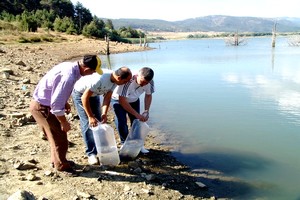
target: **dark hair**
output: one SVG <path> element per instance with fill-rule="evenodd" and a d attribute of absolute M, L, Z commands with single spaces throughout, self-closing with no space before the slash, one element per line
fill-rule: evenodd
<path fill-rule="evenodd" d="M 88 67 L 94 70 L 95 70 L 98 64 L 98 61 L 96 55 L 85 55 L 83 58 L 83 64 Z"/>
<path fill-rule="evenodd" d="M 120 77 L 122 78 L 120 79 L 127 79 L 131 74 L 131 72 L 129 68 L 125 67 L 122 67 L 120 68 L 116 70 L 115 69 L 115 74 Z"/>
<path fill-rule="evenodd" d="M 154 72 L 151 68 L 147 67 L 143 67 L 143 68 L 139 70 L 139 71 L 141 75 L 145 80 L 150 81 L 152 80 L 154 76 Z"/>

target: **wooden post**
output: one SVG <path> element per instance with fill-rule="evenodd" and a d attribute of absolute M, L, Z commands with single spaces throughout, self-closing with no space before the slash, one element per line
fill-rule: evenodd
<path fill-rule="evenodd" d="M 106 53 L 105 51 L 106 55 L 110 55 L 109 42 L 109 38 L 106 34 L 104 38 L 106 42 Z"/>
<path fill-rule="evenodd" d="M 234 38 L 234 46 L 238 46 L 239 44 L 239 40 L 238 31 L 236 31 Z"/>
<path fill-rule="evenodd" d="M 272 35 L 272 48 L 276 47 L 275 46 L 276 40 L 276 30 L 277 22 L 275 22 L 273 26 Z"/>
<path fill-rule="evenodd" d="M 106 55 L 110 55 L 109 42 L 109 38 L 108 38 L 106 43 L 107 45 L 106 51 Z"/>

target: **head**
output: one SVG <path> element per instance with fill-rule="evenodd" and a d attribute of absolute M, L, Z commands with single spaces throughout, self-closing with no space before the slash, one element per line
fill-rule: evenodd
<path fill-rule="evenodd" d="M 93 73 L 96 72 L 101 75 L 103 72 L 101 68 L 101 62 L 100 58 L 96 55 L 85 55 L 80 63 L 80 65 L 82 68 L 82 75 L 88 75 Z"/>
<path fill-rule="evenodd" d="M 118 69 L 113 72 L 112 77 L 112 81 L 118 85 L 121 85 L 126 83 L 132 78 L 132 74 L 130 69 L 126 67 L 122 67 Z"/>
<path fill-rule="evenodd" d="M 140 69 L 137 77 L 137 82 L 140 86 L 144 86 L 148 84 L 153 78 L 154 76 L 154 72 L 151 68 L 145 67 L 144 67 Z"/>

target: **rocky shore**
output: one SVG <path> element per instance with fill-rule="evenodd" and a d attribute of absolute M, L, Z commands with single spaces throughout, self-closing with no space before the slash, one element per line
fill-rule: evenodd
<path fill-rule="evenodd" d="M 200 172 L 194 173 L 186 166 L 178 162 L 170 155 L 169 147 L 160 144 L 163 134 L 154 130 L 149 133 L 146 142 L 146 147 L 150 149 L 150 153 L 146 155 L 140 155 L 134 160 L 124 160 L 117 166 L 113 168 L 106 168 L 98 166 L 88 166 L 87 158 L 84 154 L 84 147 L 79 127 L 79 121 L 73 108 L 72 113 L 68 116 L 71 121 L 72 129 L 68 134 L 70 144 L 68 159 L 75 161 L 78 177 L 70 177 L 62 173 L 57 173 L 51 168 L 49 155 L 50 153 L 48 141 L 44 140 L 39 129 L 30 114 L 28 108 L 34 88 L 42 76 L 54 65 L 65 60 L 76 59 L 87 53 L 105 54 L 106 45 L 104 41 L 88 39 L 80 37 L 58 43 L 12 44 L 0 44 L 0 146 L 1 150 L 0 161 L 0 199 L 18 199 L 18 195 L 25 199 L 47 199 L 51 200 L 88 199 L 196 199 L 216 199 L 213 188 L 208 188 L 196 179 Z M 149 49 L 135 45 L 123 44 L 110 42 L 110 53 L 116 53 L 148 50 Z M 114 126 L 112 114 L 108 123 Z"/>

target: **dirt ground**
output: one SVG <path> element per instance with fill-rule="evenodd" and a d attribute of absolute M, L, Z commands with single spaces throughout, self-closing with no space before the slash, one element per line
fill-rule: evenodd
<path fill-rule="evenodd" d="M 167 136 L 160 130 L 151 130 L 146 140 L 145 146 L 150 149 L 150 153 L 146 155 L 139 155 L 135 160 L 122 160 L 118 166 L 111 168 L 88 165 L 87 158 L 84 154 L 84 146 L 79 127 L 79 121 L 75 110 L 68 116 L 73 128 L 68 134 L 70 145 L 67 158 L 76 162 L 76 170 L 79 176 L 73 177 L 55 172 L 50 165 L 50 151 L 48 141 L 42 138 L 41 132 L 31 116 L 28 109 L 34 88 L 42 76 L 54 65 L 65 60 L 77 58 L 87 53 L 102 54 L 107 46 L 105 42 L 97 40 L 87 39 L 80 37 L 73 37 L 59 43 L 11 44 L 0 43 L 0 146 L 1 150 L 0 161 L 0 199 L 14 198 L 10 195 L 22 190 L 23 197 L 27 195 L 29 199 L 47 199 L 51 200 L 76 199 L 204 199 L 218 199 L 215 195 L 216 188 L 206 187 L 196 180 L 198 174 L 193 172 L 186 166 L 178 162 L 169 154 L 173 147 L 163 143 Z M 121 44 L 111 42 L 111 53 L 148 50 L 135 45 Z M 109 123 L 114 126 L 111 112 Z M 120 141 L 116 135 L 116 142 Z"/>

